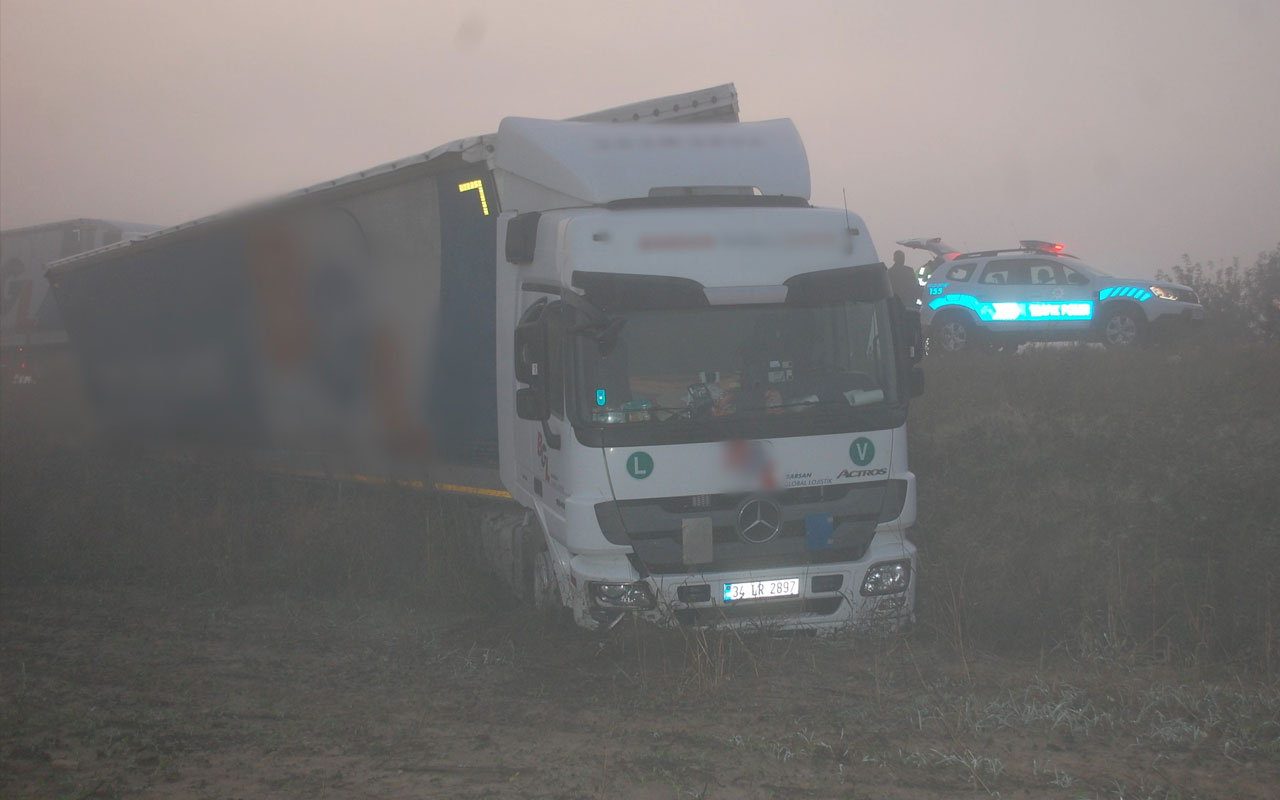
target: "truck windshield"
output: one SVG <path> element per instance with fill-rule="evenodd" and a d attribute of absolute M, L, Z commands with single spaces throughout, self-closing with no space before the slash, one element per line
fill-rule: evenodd
<path fill-rule="evenodd" d="M 582 420 L 604 426 L 678 426 L 682 420 L 759 418 L 763 420 L 838 413 L 896 402 L 897 385 L 887 302 L 842 301 L 802 306 L 779 304 L 712 306 L 674 310 L 623 311 L 614 314 L 616 334 L 601 341 L 581 336 L 576 345 L 578 407 Z"/>

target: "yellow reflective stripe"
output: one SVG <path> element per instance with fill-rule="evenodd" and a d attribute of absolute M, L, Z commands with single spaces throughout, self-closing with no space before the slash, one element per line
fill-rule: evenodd
<path fill-rule="evenodd" d="M 421 480 L 398 479 L 386 477 L 357 474 L 332 474 L 317 470 L 307 470 L 278 467 L 265 467 L 270 472 L 308 478 L 343 480 L 371 484 L 392 484 L 406 488 L 427 489 L 427 484 Z M 507 491 L 438 482 L 431 485 L 435 490 L 454 493 L 468 494 L 506 499 L 513 499 L 511 494 Z"/>
<path fill-rule="evenodd" d="M 442 483 L 433 483 L 434 488 L 441 491 L 470 494 L 508 499 L 512 499 L 511 493 L 503 490 L 497 490 L 459 485 Z"/>

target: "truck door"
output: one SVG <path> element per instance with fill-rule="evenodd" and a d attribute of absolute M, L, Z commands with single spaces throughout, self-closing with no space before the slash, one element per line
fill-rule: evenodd
<path fill-rule="evenodd" d="M 987 263 L 980 276 L 975 291 L 984 308 L 980 315 L 984 317 L 982 324 L 992 333 L 1028 333 L 1038 328 L 1038 323 L 1029 318 L 1027 312 L 1028 294 L 1034 292 L 1029 259 L 993 259 Z"/>

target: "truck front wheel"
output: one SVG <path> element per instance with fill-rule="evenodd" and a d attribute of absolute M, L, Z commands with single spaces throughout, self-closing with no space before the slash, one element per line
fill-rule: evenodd
<path fill-rule="evenodd" d="M 540 613 L 548 624 L 554 627 L 572 628 L 573 612 L 565 605 L 555 567 L 541 530 L 535 528 L 526 532 L 522 550 L 525 554 L 525 566 L 528 591 L 527 601 Z"/>

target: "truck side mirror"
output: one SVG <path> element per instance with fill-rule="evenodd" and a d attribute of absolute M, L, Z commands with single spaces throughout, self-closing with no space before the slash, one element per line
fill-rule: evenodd
<path fill-rule="evenodd" d="M 900 335 L 907 350 L 908 357 L 913 364 L 917 364 L 922 360 L 924 353 L 923 336 L 921 322 L 921 313 L 917 310 L 910 310 L 904 309 L 901 319 L 902 323 Z"/>
<path fill-rule="evenodd" d="M 896 358 L 900 367 L 899 375 L 909 396 L 918 397 L 924 393 L 924 378 L 923 371 L 919 364 L 924 354 L 924 343 L 920 311 L 906 309 L 898 298 L 892 297 L 889 303 L 889 313 L 895 336 Z"/>
<path fill-rule="evenodd" d="M 540 318 L 517 326 L 515 332 L 515 375 L 518 382 L 529 385 L 517 390 L 516 397 L 517 415 L 522 419 L 537 421 L 549 419 L 550 413 L 545 377 L 547 360 L 546 329 Z"/>
<path fill-rule="evenodd" d="M 543 383 L 547 354 L 545 329 L 539 320 L 519 324 L 515 330 L 515 374 L 518 382 L 533 385 L 539 385 Z"/>
<path fill-rule="evenodd" d="M 923 359 L 924 349 L 920 310 L 906 308 L 899 298 L 892 296 L 889 300 L 889 313 L 899 357 L 904 357 L 909 363 L 917 364 Z"/>
<path fill-rule="evenodd" d="M 517 390 L 516 395 L 516 408 L 517 416 L 521 419 L 535 421 L 544 421 L 549 418 L 550 412 L 545 393 L 534 387 L 524 387 Z"/>

